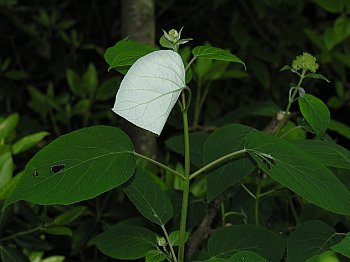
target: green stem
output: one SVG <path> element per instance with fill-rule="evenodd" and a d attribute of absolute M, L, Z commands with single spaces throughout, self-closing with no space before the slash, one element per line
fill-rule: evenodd
<path fill-rule="evenodd" d="M 255 224 L 258 225 L 259 225 L 259 203 L 260 199 L 261 185 L 260 177 L 258 177 L 257 188 L 255 198 Z"/>
<path fill-rule="evenodd" d="M 247 150 L 245 149 L 240 149 L 242 150 L 235 151 L 231 153 L 217 159 L 208 164 L 195 172 L 189 177 L 190 180 L 194 178 L 208 170 L 224 162 L 247 152 Z"/>
<path fill-rule="evenodd" d="M 289 111 L 291 106 L 294 101 L 296 95 L 299 90 L 300 87 L 305 75 L 306 71 L 304 70 L 303 70 L 300 76 L 300 78 L 297 85 L 294 90 L 291 97 L 290 98 L 286 109 L 282 119 L 279 123 L 279 124 L 276 130 L 275 134 L 277 137 L 281 129 L 284 125 L 286 120 L 287 120 L 287 115 L 288 117 Z"/>
<path fill-rule="evenodd" d="M 170 241 L 169 236 L 163 224 L 161 227 L 163 231 L 165 237 L 167 241 L 168 242 L 172 257 L 173 257 L 173 261 L 176 262 L 177 262 L 177 258 L 174 251 L 173 247 Z"/>
<path fill-rule="evenodd" d="M 225 217 L 226 219 L 225 210 L 224 204 L 225 203 L 221 202 L 221 217 L 222 227 L 225 227 L 226 223 Z"/>
<path fill-rule="evenodd" d="M 185 69 L 186 73 L 188 71 L 193 63 L 196 59 L 196 57 L 193 57 L 187 65 Z"/>
<path fill-rule="evenodd" d="M 186 105 L 186 100 L 185 95 L 186 94 L 182 93 L 182 99 L 183 109 L 182 113 L 183 119 L 184 134 L 185 162 L 185 171 L 184 175 L 185 179 L 183 182 L 183 193 L 182 204 L 181 215 L 180 226 L 179 239 L 178 262 L 184 262 L 185 245 L 186 227 L 188 207 L 189 192 L 190 176 L 190 153 L 189 136 L 188 119 L 187 115 L 188 105 Z"/>
<path fill-rule="evenodd" d="M 134 152 L 134 155 L 138 157 L 146 160 L 164 169 L 177 176 L 183 180 L 187 179 L 182 175 L 176 171 L 169 167 L 155 160 L 144 155 L 140 154 L 136 152 Z"/>
<path fill-rule="evenodd" d="M 280 186 L 275 188 L 260 194 L 259 197 L 260 198 L 264 197 L 268 195 L 276 192 L 281 190 L 285 188 L 284 186 Z"/>
<path fill-rule="evenodd" d="M 38 227 L 37 227 L 24 231 L 16 233 L 7 237 L 1 238 L 0 241 L 1 242 L 15 238 L 20 236 L 29 234 L 39 231 L 43 230 L 44 229 L 40 226 Z"/>

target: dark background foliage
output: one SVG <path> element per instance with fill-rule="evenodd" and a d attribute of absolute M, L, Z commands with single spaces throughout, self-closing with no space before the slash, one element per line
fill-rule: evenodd
<path fill-rule="evenodd" d="M 298 55 L 305 51 L 315 55 L 320 65 L 319 71 L 329 79 L 331 83 L 306 80 L 304 89 L 328 103 L 332 118 L 349 126 L 350 102 L 350 80 L 347 74 L 350 66 L 349 40 L 350 32 L 350 1 L 331 1 L 247 0 L 218 0 L 212 1 L 198 0 L 166 0 L 155 2 L 156 42 L 163 34 L 162 30 L 179 29 L 183 26 L 182 36 L 194 38 L 187 47 L 208 44 L 230 50 L 246 63 L 247 71 L 238 65 L 216 64 L 213 68 L 219 74 L 208 79 L 201 75 L 198 63 L 193 70 L 193 82 L 189 85 L 196 92 L 199 85 L 205 86 L 209 92 L 198 120 L 192 110 L 192 121 L 197 121 L 194 130 L 210 130 L 225 123 L 239 122 L 263 129 L 270 121 L 277 109 L 285 107 L 288 98 L 289 82 L 297 81 L 291 74 L 278 71 L 283 66 L 290 63 Z M 122 75 L 115 71 L 107 71 L 108 67 L 103 57 L 104 51 L 122 38 L 121 26 L 123 22 L 121 12 L 121 1 L 78 1 L 68 0 L 32 1 L 0 0 L 0 113 L 2 117 L 18 111 L 20 118 L 17 135 L 21 137 L 35 131 L 47 130 L 51 135 L 39 147 L 57 136 L 82 127 L 97 124 L 120 125 L 120 119 L 110 111 Z M 95 261 L 102 261 L 101 255 L 92 246 L 91 240 L 105 224 L 129 218 L 137 214 L 121 192 L 117 191 L 84 203 L 90 211 L 72 226 L 76 232 L 71 243 L 60 244 L 60 237 L 48 237 L 53 244 L 49 247 L 36 235 L 15 243 L 29 250 L 37 243 L 37 249 L 54 254 L 63 254 L 75 261 L 89 261 L 85 256 L 94 256 Z M 64 207 L 41 207 L 20 203 L 12 211 L 13 219 L 5 218 L 0 233 L 15 232 L 46 221 L 62 212 Z M 272 213 L 280 215 L 270 220 L 278 229 L 286 226 L 291 210 L 283 211 L 283 201 L 274 201 L 275 211 L 266 209 L 266 220 L 270 219 Z M 160 153 L 164 151 L 164 140 L 180 131 L 175 112 L 172 116 L 164 134 L 157 140 Z M 333 126 L 328 133 L 342 145 L 349 146 L 350 133 L 346 126 L 341 128 Z M 95 73 L 98 82 L 92 95 L 81 93 L 76 87 L 86 85 L 86 81 Z M 15 159 L 16 170 L 20 171 L 37 148 Z M 166 154 L 164 159 L 171 157 L 174 166 L 178 159 Z M 269 198 L 262 206 L 262 211 L 271 203 Z M 334 223 L 334 218 L 327 214 Z"/>

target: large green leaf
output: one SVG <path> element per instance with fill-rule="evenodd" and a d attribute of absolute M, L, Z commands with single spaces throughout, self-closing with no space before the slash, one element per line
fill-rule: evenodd
<path fill-rule="evenodd" d="M 145 228 L 136 226 L 115 226 L 108 229 L 96 237 L 95 242 L 98 249 L 104 254 L 116 259 L 136 259 L 144 257 L 149 250 L 157 249 L 157 235 L 151 231 Z"/>
<path fill-rule="evenodd" d="M 204 145 L 204 162 L 207 164 L 223 156 L 238 150 L 243 149 L 244 143 L 244 139 L 249 133 L 254 131 L 254 129 L 245 125 L 232 124 L 220 128 L 211 134 L 207 139 Z M 218 167 L 209 171 L 207 175 L 207 195 L 208 201 L 210 201 L 244 177 L 250 174 L 255 168 L 255 167 L 250 158 L 245 156 L 241 156 L 221 165 Z"/>
<path fill-rule="evenodd" d="M 327 210 L 340 214 L 350 215 L 350 193 L 331 171 L 325 167 L 322 163 L 307 153 L 287 141 L 280 139 L 268 134 L 260 132 L 253 132 L 246 137 L 246 142 L 245 146 L 260 168 L 267 174 L 281 184 L 289 188 L 307 200 Z"/>
<path fill-rule="evenodd" d="M 113 68 L 128 66 L 132 65 L 136 60 L 145 55 L 154 51 L 159 50 L 156 48 L 148 45 L 135 42 L 129 39 L 122 39 L 113 46 L 107 49 L 104 55 L 105 60 L 110 65 L 109 70 Z"/>
<path fill-rule="evenodd" d="M 173 214 L 173 208 L 169 198 L 165 192 L 156 184 L 153 181 L 145 171 L 141 168 L 137 168 L 135 173 L 132 179 L 122 187 L 124 191 L 142 215 L 151 221 L 159 225 L 165 225 L 171 218 Z"/>
<path fill-rule="evenodd" d="M 227 51 L 220 48 L 208 46 L 196 46 L 192 51 L 192 53 L 195 57 L 200 58 L 204 58 L 218 60 L 232 62 L 240 63 L 245 66 L 244 62 L 241 59 Z"/>
<path fill-rule="evenodd" d="M 318 220 L 311 220 L 301 223 L 297 228 L 289 237 L 287 241 L 287 254 L 289 262 L 296 262 L 305 261 L 309 258 L 313 256 L 318 255 L 328 250 L 331 246 L 335 244 L 339 241 L 339 237 L 335 236 L 335 230 L 323 222 Z"/>
<path fill-rule="evenodd" d="M 331 247 L 331 249 L 345 256 L 350 259 L 350 233 L 348 233 L 344 239 L 339 243 Z"/>
<path fill-rule="evenodd" d="M 240 251 L 252 251 L 264 257 L 272 262 L 280 261 L 285 251 L 285 240 L 280 236 L 271 231 L 270 231 L 265 228 L 253 225 L 237 225 L 226 228 L 222 228 L 213 233 L 213 234 L 208 241 L 208 252 L 211 257 L 224 258 L 230 258 L 234 254 Z"/>
<path fill-rule="evenodd" d="M 330 113 L 326 105 L 319 99 L 309 94 L 305 94 L 299 97 L 298 99 L 300 110 L 303 116 L 308 123 L 314 131 L 318 137 L 322 136 L 328 127 L 330 120 Z"/>
<path fill-rule="evenodd" d="M 192 163 L 196 166 L 200 168 L 204 165 L 203 160 L 203 147 L 204 143 L 209 135 L 210 134 L 198 132 L 195 132 L 190 134 L 190 159 Z M 178 135 L 180 136 L 174 136 L 169 139 L 165 141 L 165 144 L 173 151 L 184 156 L 184 139 L 183 135 Z"/>
<path fill-rule="evenodd" d="M 235 254 L 226 261 L 229 262 L 268 262 L 265 258 L 253 252 L 249 251 L 242 251 Z"/>
<path fill-rule="evenodd" d="M 107 191 L 120 185 L 129 179 L 134 172 L 135 166 L 134 151 L 132 143 L 126 134 L 117 128 L 105 126 L 93 126 L 95 127 L 84 128 L 62 136 L 55 140 L 36 154 L 27 165 L 25 169 L 25 174 L 18 184 L 12 195 L 5 204 L 5 206 L 19 200 L 25 200 L 40 204 L 70 204 L 95 197 Z"/>
<path fill-rule="evenodd" d="M 350 169 L 350 151 L 339 145 L 335 143 L 319 140 L 298 140 L 291 142 L 295 145 L 308 153 L 314 157 L 327 166 L 334 167 Z"/>

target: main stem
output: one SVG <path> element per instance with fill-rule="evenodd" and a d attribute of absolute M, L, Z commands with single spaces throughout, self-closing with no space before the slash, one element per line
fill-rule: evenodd
<path fill-rule="evenodd" d="M 277 137 L 286 120 L 288 116 L 289 112 L 291 106 L 294 101 L 296 95 L 299 90 L 300 87 L 305 75 L 306 71 L 304 70 L 303 70 L 297 85 L 294 90 L 288 104 L 283 117 L 278 126 L 276 130 L 275 134 Z"/>
<path fill-rule="evenodd" d="M 184 136 L 185 159 L 185 171 L 184 175 L 185 179 L 183 181 L 183 188 L 182 205 L 181 214 L 180 229 L 179 240 L 178 261 L 180 262 L 184 262 L 185 244 L 186 224 L 187 220 L 188 206 L 189 193 L 190 173 L 190 157 L 189 134 L 188 121 L 187 112 L 187 108 L 185 95 L 186 94 L 182 93 L 182 103 L 183 107 L 182 114 L 183 118 Z"/>

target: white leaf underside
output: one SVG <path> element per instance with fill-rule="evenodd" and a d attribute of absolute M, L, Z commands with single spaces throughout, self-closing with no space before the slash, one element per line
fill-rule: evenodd
<path fill-rule="evenodd" d="M 185 69 L 181 58 L 178 53 L 170 50 L 159 50 L 151 53 L 138 59 L 132 66 L 122 81 L 116 96 L 115 104 L 112 110 L 117 114 L 139 127 L 160 135 L 169 115 L 177 100 L 182 90 L 185 86 Z"/>

